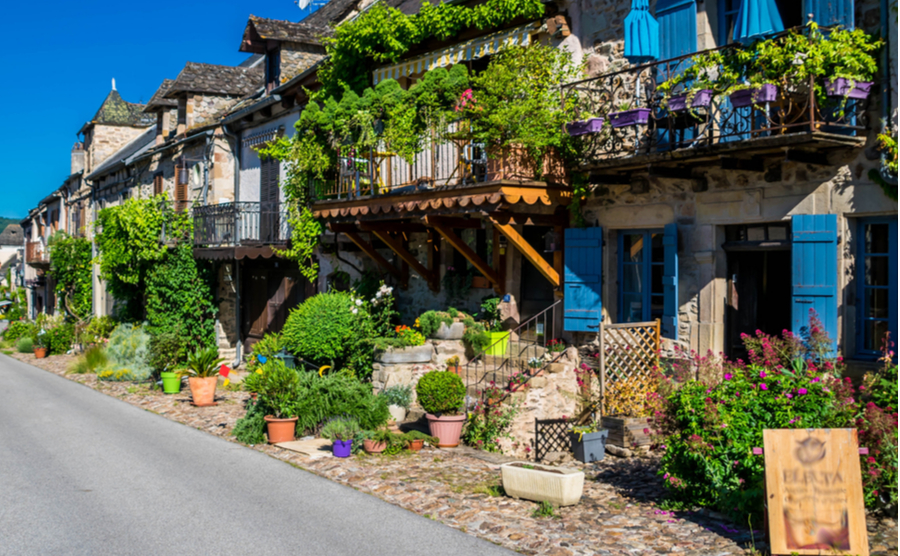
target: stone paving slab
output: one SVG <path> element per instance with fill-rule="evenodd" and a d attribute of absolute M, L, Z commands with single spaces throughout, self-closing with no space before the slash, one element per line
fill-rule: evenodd
<path fill-rule="evenodd" d="M 467 447 L 451 450 L 425 449 L 418 453 L 404 453 L 393 456 L 355 456 L 351 458 L 310 458 L 299 453 L 266 444 L 251 447 L 289 463 L 473 535 L 525 554 L 549 556 L 648 556 L 653 555 L 696 556 L 753 554 L 754 546 L 767 555 L 762 533 L 732 524 L 714 512 L 667 512 L 659 508 L 664 490 L 656 471 L 659 462 L 655 458 L 621 459 L 607 456 L 604 461 L 582 466 L 586 474 L 584 497 L 579 505 L 557 510 L 557 518 L 539 518 L 532 515 L 538 504 L 497 495 L 501 484 L 498 465 L 504 458 L 475 452 Z M 217 390 L 217 407 L 199 408 L 191 406 L 189 393 L 167 396 L 145 384 L 102 382 L 93 375 L 66 374 L 72 356 L 53 356 L 38 361 L 30 354 L 14 354 L 16 358 L 152 412 L 234 442 L 229 431 L 245 411 L 246 392 Z M 898 555 L 897 520 L 869 514 L 867 520 L 872 556 Z"/>
<path fill-rule="evenodd" d="M 294 452 L 302 456 L 312 459 L 333 458 L 332 445 L 331 441 L 325 439 L 309 438 L 302 439 L 288 442 L 276 443 L 274 446 Z"/>

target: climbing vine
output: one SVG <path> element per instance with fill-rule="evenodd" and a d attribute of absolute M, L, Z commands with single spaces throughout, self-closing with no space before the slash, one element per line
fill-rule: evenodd
<path fill-rule="evenodd" d="M 50 276 L 55 282 L 55 290 L 68 314 L 79 320 L 84 320 L 91 316 L 92 303 L 91 243 L 85 238 L 70 237 L 63 232 L 58 232 L 49 239 L 50 257 Z"/>

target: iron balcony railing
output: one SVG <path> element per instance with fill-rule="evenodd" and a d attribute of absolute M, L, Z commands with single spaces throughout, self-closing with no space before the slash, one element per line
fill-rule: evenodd
<path fill-rule="evenodd" d="M 199 206 L 193 207 L 194 231 L 194 244 L 198 246 L 220 247 L 259 244 L 284 244 L 290 238 L 290 229 L 288 223 L 288 207 L 284 203 L 233 202 L 214 205 Z"/>
<path fill-rule="evenodd" d="M 685 99 L 679 99 L 690 83 L 676 85 L 667 103 L 657 86 L 689 69 L 695 56 L 719 50 L 723 51 L 744 48 L 738 44 L 633 67 L 564 85 L 561 89 L 562 103 L 573 103 L 581 119 L 602 118 L 604 122 L 590 131 L 578 136 L 583 143 L 583 163 L 588 164 L 614 159 L 770 137 L 821 132 L 852 137 L 865 135 L 867 98 L 854 98 L 836 91 L 829 96 L 815 95 L 816 86 L 825 87 L 825 83 L 814 78 L 795 80 L 785 77 L 780 84 L 740 95 L 751 99 L 747 106 L 738 98 L 713 90 L 711 95 L 694 91 Z M 610 115 L 624 110 L 643 112 L 633 114 L 640 122 L 613 128 Z M 713 67 L 710 73 L 713 78 L 718 71 Z"/>

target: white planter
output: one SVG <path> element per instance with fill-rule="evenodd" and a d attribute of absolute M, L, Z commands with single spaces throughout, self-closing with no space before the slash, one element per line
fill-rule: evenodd
<path fill-rule="evenodd" d="M 502 484 L 506 493 L 513 498 L 520 498 L 540 502 L 546 501 L 556 506 L 565 506 L 577 504 L 582 497 L 584 485 L 584 472 L 576 469 L 550 467 L 526 462 L 512 462 L 501 465 Z M 532 469 L 516 466 L 525 464 L 534 468 Z"/>
<path fill-rule="evenodd" d="M 461 340 L 465 331 L 465 325 L 460 322 L 455 322 L 448 326 L 445 323 L 441 323 L 439 329 L 435 332 L 434 337 L 435 339 L 444 340 Z"/>
<path fill-rule="evenodd" d="M 407 414 L 407 410 L 401 406 L 393 405 L 389 405 L 388 408 L 391 415 L 394 420 L 399 423 L 405 420 Z"/>
<path fill-rule="evenodd" d="M 423 346 L 415 346 L 397 349 L 390 348 L 379 354 L 376 358 L 377 361 L 388 364 L 400 364 L 423 363 L 430 362 L 434 353 L 434 347 L 430 342 L 426 342 Z"/>

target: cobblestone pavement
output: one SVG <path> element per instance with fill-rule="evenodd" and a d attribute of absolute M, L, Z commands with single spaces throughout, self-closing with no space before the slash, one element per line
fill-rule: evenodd
<path fill-rule="evenodd" d="M 473 450 L 440 450 L 427 448 L 420 453 L 391 456 L 358 456 L 345 461 L 332 458 L 314 459 L 269 445 L 252 447 L 306 470 L 370 494 L 411 511 L 524 554 L 538 554 L 547 556 L 676 554 L 684 556 L 749 554 L 754 546 L 766 553 L 761 532 L 734 525 L 712 511 L 667 513 L 658 507 L 663 490 L 655 471 L 655 458 L 622 460 L 608 455 L 603 462 L 583 466 L 587 479 L 581 504 L 556 510 L 556 517 L 533 517 L 537 504 L 496 495 L 501 484 L 497 462 L 472 456 Z M 72 356 L 54 356 L 38 361 L 32 355 L 14 353 L 14 357 L 176 421 L 233 441 L 229 434 L 242 412 L 248 393 L 218 389 L 218 406 L 206 408 L 191 407 L 189 393 L 167 396 L 145 384 L 101 382 L 93 375 L 65 374 Z M 897 520 L 868 518 L 871 554 L 879 556 L 898 553 Z"/>

